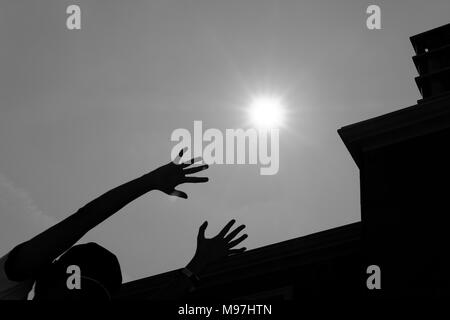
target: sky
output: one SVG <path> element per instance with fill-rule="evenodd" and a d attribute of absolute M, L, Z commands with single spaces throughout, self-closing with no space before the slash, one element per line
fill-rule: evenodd
<path fill-rule="evenodd" d="M 170 140 L 171 133 L 178 128 L 193 130 L 194 120 L 202 120 L 204 128 L 242 128 L 245 122 L 245 107 L 250 95 L 262 92 L 282 93 L 288 116 L 280 133 L 279 171 L 276 175 L 261 176 L 257 165 L 214 165 L 205 173 L 210 179 L 207 185 L 184 185 L 180 188 L 189 194 L 189 200 L 173 199 L 157 191 L 143 196 L 88 233 L 80 242 L 95 241 L 116 254 L 121 262 L 125 282 L 183 267 L 193 255 L 198 227 L 205 220 L 209 221 L 207 236 L 214 235 L 231 217 L 247 225 L 246 247 L 251 249 L 360 221 L 359 171 L 336 132 L 340 127 L 413 105 L 421 98 L 414 82 L 417 73 L 411 59 L 414 54 L 408 37 L 450 22 L 450 1 L 423 1 L 404 0 L 367 2 L 358 0 L 185 0 L 119 1 L 3 0 L 0 5 L 0 255 L 73 213 L 88 202 L 110 189 L 168 162 L 174 142 Z M 67 30 L 66 25 L 66 7 L 75 3 L 81 7 L 81 30 Z M 381 30 L 368 30 L 366 9 L 372 3 L 381 7 Z"/>

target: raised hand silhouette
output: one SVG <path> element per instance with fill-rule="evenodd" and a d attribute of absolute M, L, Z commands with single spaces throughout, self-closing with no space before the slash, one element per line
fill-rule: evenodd
<path fill-rule="evenodd" d="M 168 300 L 178 299 L 190 292 L 196 289 L 201 280 L 198 275 L 202 273 L 207 268 L 212 264 L 219 262 L 228 256 L 240 253 L 246 251 L 245 247 L 233 249 L 239 244 L 247 238 L 247 234 L 237 237 L 240 232 L 245 228 L 245 225 L 241 225 L 230 232 L 230 231 L 236 220 L 233 219 L 227 223 L 225 227 L 215 236 L 211 238 L 206 238 L 205 233 L 208 223 L 206 220 L 199 228 L 197 239 L 197 246 L 195 254 L 187 266 L 175 275 L 172 281 L 161 287 L 159 291 L 155 292 L 149 299 Z"/>
<path fill-rule="evenodd" d="M 228 256 L 243 252 L 247 249 L 244 247 L 237 249 L 233 249 L 248 237 L 247 233 L 236 238 L 239 233 L 245 228 L 245 225 L 240 225 L 232 231 L 228 233 L 236 221 L 233 219 L 227 223 L 225 227 L 215 236 L 211 238 L 205 238 L 205 232 L 208 224 L 207 220 L 200 226 L 197 238 L 197 248 L 193 258 L 187 267 L 195 273 L 198 273 L 208 266 L 219 261 Z"/>
<path fill-rule="evenodd" d="M 207 177 L 197 177 L 187 176 L 207 169 L 209 165 L 203 165 L 191 167 L 190 166 L 202 160 L 202 157 L 193 158 L 185 163 L 179 163 L 181 158 L 186 150 L 186 148 L 180 151 L 176 159 L 161 167 L 149 173 L 148 176 L 154 185 L 153 188 L 159 190 L 169 195 L 171 195 L 186 199 L 189 197 L 185 192 L 174 189 L 179 185 L 185 183 L 203 183 L 209 180 Z"/>

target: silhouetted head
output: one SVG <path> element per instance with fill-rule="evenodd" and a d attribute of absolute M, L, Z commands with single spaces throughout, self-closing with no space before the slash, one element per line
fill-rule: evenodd
<path fill-rule="evenodd" d="M 34 299 L 39 300 L 109 300 L 111 297 L 120 287 L 122 280 L 120 265 L 116 256 L 106 249 L 95 243 L 89 243 L 74 246 L 70 249 L 48 267 L 36 281 L 35 291 L 35 295 Z"/>

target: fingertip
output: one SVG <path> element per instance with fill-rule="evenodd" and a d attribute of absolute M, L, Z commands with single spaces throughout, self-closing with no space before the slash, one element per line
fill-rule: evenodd
<path fill-rule="evenodd" d="M 185 151 L 186 153 L 187 147 L 185 147 L 181 149 L 179 153 L 180 158 L 184 153 Z"/>

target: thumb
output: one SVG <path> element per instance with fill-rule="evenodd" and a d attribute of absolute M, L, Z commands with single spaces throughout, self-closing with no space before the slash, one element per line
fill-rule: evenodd
<path fill-rule="evenodd" d="M 200 227 L 199 230 L 198 234 L 198 238 L 204 239 L 205 237 L 205 231 L 207 227 L 208 223 L 206 220 Z"/>

